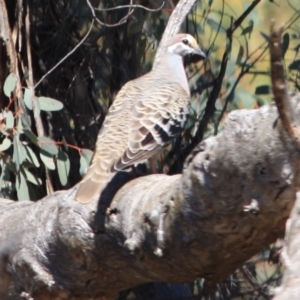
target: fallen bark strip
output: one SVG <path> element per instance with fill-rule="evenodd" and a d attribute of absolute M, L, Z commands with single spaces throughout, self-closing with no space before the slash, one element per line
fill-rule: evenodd
<path fill-rule="evenodd" d="M 74 202 L 76 187 L 68 191 L 54 193 L 36 203 L 26 202 L 5 202 L 0 207 L 0 239 L 2 264 L 0 278 L 6 278 L 5 282 L 0 284 L 10 287 L 10 294 L 17 299 L 21 292 L 37 299 L 68 299 L 98 299 L 102 296 L 112 296 L 117 292 L 143 283 L 156 281 L 173 282 L 187 282 L 201 276 L 213 283 L 228 275 L 249 258 L 283 235 L 286 220 L 294 203 L 299 185 L 299 153 L 282 126 L 275 105 L 270 105 L 257 110 L 239 110 L 229 114 L 223 132 L 199 145 L 188 159 L 183 174 L 174 176 L 160 175 L 147 176 L 133 180 L 123 186 L 114 197 L 106 216 L 104 232 L 96 230 L 95 211 L 86 206 Z M 299 107 L 300 95 L 294 95 L 289 99 L 296 115 L 300 115 Z"/>

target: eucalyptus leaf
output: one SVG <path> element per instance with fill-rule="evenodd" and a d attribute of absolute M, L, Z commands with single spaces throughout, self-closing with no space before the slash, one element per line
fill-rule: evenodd
<path fill-rule="evenodd" d="M 38 118 L 40 115 L 41 110 L 40 103 L 38 99 L 38 98 L 35 97 L 33 100 L 33 106 L 34 114 L 34 118 Z"/>
<path fill-rule="evenodd" d="M 33 165 L 37 168 L 40 167 L 40 164 L 35 153 L 33 151 L 27 144 L 26 146 L 23 142 L 23 144 L 25 148 L 25 150 L 27 154 L 27 160 Z"/>
<path fill-rule="evenodd" d="M 40 105 L 40 109 L 44 111 L 57 111 L 62 109 L 63 108 L 63 104 L 59 101 L 48 97 L 39 97 L 38 100 Z"/>
<path fill-rule="evenodd" d="M 55 170 L 55 165 L 53 159 L 53 158 L 49 153 L 44 151 L 45 150 L 41 150 L 40 155 L 40 157 L 42 161 L 47 168 L 51 170 Z"/>
<path fill-rule="evenodd" d="M 21 116 L 21 121 L 22 121 L 21 125 L 23 125 L 23 128 L 30 128 L 31 126 L 31 120 L 29 115 L 25 110 L 24 112 Z"/>
<path fill-rule="evenodd" d="M 270 36 L 264 33 L 265 32 L 260 32 L 260 33 L 264 39 L 268 42 L 270 41 Z"/>
<path fill-rule="evenodd" d="M 282 50 L 282 58 L 284 58 L 287 51 L 289 47 L 290 41 L 290 37 L 288 33 L 286 33 L 283 35 Z"/>
<path fill-rule="evenodd" d="M 29 194 L 27 182 L 25 176 L 21 173 L 23 172 L 19 172 L 16 177 L 16 188 L 17 192 L 18 200 L 28 200 L 30 199 Z"/>
<path fill-rule="evenodd" d="M 34 176 L 29 170 L 25 169 L 24 170 L 26 178 L 26 180 L 27 180 L 35 185 L 39 185 L 38 186 L 42 184 L 42 180 L 38 177 Z"/>
<path fill-rule="evenodd" d="M 6 115 L 6 128 L 8 129 L 12 129 L 14 126 L 14 120 L 13 113 L 10 111 L 8 111 Z"/>
<path fill-rule="evenodd" d="M 220 24 L 220 17 L 217 15 L 213 13 L 211 13 L 207 19 L 207 23 L 211 28 L 213 30 L 219 32 L 225 33 L 226 31 L 224 27 Z"/>
<path fill-rule="evenodd" d="M 93 155 L 93 151 L 92 151 L 88 149 L 82 149 L 81 153 L 81 157 L 82 155 L 85 159 L 87 163 L 87 166 L 89 166 L 91 162 Z"/>
<path fill-rule="evenodd" d="M 296 60 L 294 61 L 288 66 L 289 70 L 298 70 L 296 71 L 300 70 L 300 60 Z"/>
<path fill-rule="evenodd" d="M 8 149 L 11 145 L 11 141 L 10 139 L 6 137 L 2 142 L 0 145 L 0 152 L 2 152 Z"/>
<path fill-rule="evenodd" d="M 37 146 L 39 146 L 38 143 L 38 139 L 34 133 L 30 130 L 28 129 L 24 129 L 24 134 L 28 137 L 26 138 L 30 138 L 28 139 Z"/>
<path fill-rule="evenodd" d="M 31 87 L 27 88 L 25 88 L 24 95 L 24 100 L 25 104 L 28 109 L 32 110 L 33 107 L 32 103 L 33 103 L 34 96 L 35 98 L 34 93 L 34 89 Z"/>
<path fill-rule="evenodd" d="M 257 86 L 255 92 L 256 95 L 263 95 L 270 94 L 271 88 L 269 85 L 260 85 L 262 86 Z"/>
<path fill-rule="evenodd" d="M 80 169 L 79 171 L 81 176 L 84 176 L 87 170 L 88 166 L 88 164 L 84 156 L 81 155 L 80 158 Z"/>
<path fill-rule="evenodd" d="M 58 149 L 53 140 L 47 137 L 38 137 L 38 141 L 41 149 L 50 154 L 51 155 L 57 155 L 58 153 Z"/>
<path fill-rule="evenodd" d="M 4 88 L 3 86 L 4 94 L 8 97 L 10 97 L 12 92 L 15 90 L 18 78 L 17 77 L 15 74 L 10 74 L 6 79 L 4 83 Z"/>
<path fill-rule="evenodd" d="M 243 29 L 241 35 L 246 35 L 248 33 L 249 35 L 249 39 L 251 36 L 251 34 L 253 30 L 254 24 L 253 20 L 250 20 L 249 23 L 249 25 Z"/>
<path fill-rule="evenodd" d="M 240 46 L 236 62 L 238 64 L 240 64 L 244 54 L 244 49 L 242 45 L 240 45 Z"/>
<path fill-rule="evenodd" d="M 246 108 L 251 109 L 253 108 L 255 103 L 256 103 L 256 100 L 253 95 L 249 92 L 241 88 L 237 88 L 236 91 L 236 93 L 238 101 L 238 107 L 241 108 Z"/>
<path fill-rule="evenodd" d="M 60 181 L 63 186 L 65 186 L 67 183 L 70 170 L 70 162 L 68 156 L 65 152 L 61 151 L 58 152 L 57 161 L 57 169 Z"/>
<path fill-rule="evenodd" d="M 27 156 L 27 154 L 24 146 L 21 142 L 20 140 L 18 143 L 18 147 L 20 158 L 20 162 L 22 163 L 26 160 Z"/>
<path fill-rule="evenodd" d="M 18 135 L 14 135 L 13 140 L 13 161 L 15 164 L 17 172 L 18 170 L 19 172 L 20 166 L 20 162 L 18 149 L 18 145 L 19 137 Z"/>

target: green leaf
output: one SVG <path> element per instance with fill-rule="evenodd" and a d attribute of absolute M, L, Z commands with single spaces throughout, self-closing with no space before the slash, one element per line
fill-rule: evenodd
<path fill-rule="evenodd" d="M 26 178 L 26 180 L 27 180 L 35 185 L 39 185 L 38 186 L 42 184 L 42 180 L 38 177 L 34 176 L 29 170 L 25 169 L 24 170 Z"/>
<path fill-rule="evenodd" d="M 37 168 L 40 167 L 40 164 L 37 158 L 37 157 L 31 148 L 27 145 L 26 146 L 23 142 L 23 144 L 25 148 L 25 150 L 27 154 L 27 160 L 33 165 Z"/>
<path fill-rule="evenodd" d="M 300 60 L 296 60 L 294 61 L 288 66 L 289 70 L 298 70 L 296 71 L 300 70 Z"/>
<path fill-rule="evenodd" d="M 262 32 L 260 32 L 260 33 L 265 40 L 269 43 L 270 39 L 269 35 L 266 34 Z"/>
<path fill-rule="evenodd" d="M 246 28 L 243 29 L 241 35 L 245 35 L 245 34 L 249 33 L 249 39 L 253 30 L 254 24 L 253 20 L 251 20 L 250 19 L 249 24 Z"/>
<path fill-rule="evenodd" d="M 236 62 L 238 64 L 240 64 L 244 54 L 244 49 L 242 45 L 240 45 L 239 51 Z"/>
<path fill-rule="evenodd" d="M 0 152 L 2 152 L 8 149 L 11 145 L 11 141 L 10 139 L 6 137 L 2 142 L 0 145 Z"/>
<path fill-rule="evenodd" d="M 40 157 L 42 161 L 47 168 L 51 170 L 55 170 L 55 165 L 53 159 L 53 157 L 48 154 L 50 153 L 43 151 L 45 150 L 41 150 L 40 155 Z"/>
<path fill-rule="evenodd" d="M 87 170 L 88 166 L 86 159 L 81 154 L 80 159 L 80 169 L 79 171 L 81 176 L 83 177 L 85 174 Z"/>
<path fill-rule="evenodd" d="M 269 85 L 260 85 L 262 86 L 257 86 L 255 92 L 256 95 L 270 94 L 270 91 L 271 89 Z"/>
<path fill-rule="evenodd" d="M 38 141 L 41 149 L 48 153 L 50 155 L 57 155 L 58 153 L 58 149 L 53 140 L 47 137 L 38 137 Z"/>
<path fill-rule="evenodd" d="M 23 163 L 27 156 L 26 153 L 25 149 L 19 138 L 19 134 L 15 134 L 13 140 L 13 162 L 15 163 L 17 172 L 20 168 L 20 165 Z"/>
<path fill-rule="evenodd" d="M 4 94 L 8 97 L 10 97 L 12 92 L 15 90 L 17 81 L 18 79 L 16 75 L 14 74 L 10 74 L 6 79 L 4 83 L 4 88 L 3 86 Z"/>
<path fill-rule="evenodd" d="M 8 129 L 12 129 L 14 126 L 14 120 L 13 113 L 10 111 L 8 111 L 6 115 L 6 128 Z"/>
<path fill-rule="evenodd" d="M 86 160 L 88 166 L 90 165 L 93 155 L 93 151 L 92 151 L 88 149 L 82 149 L 81 153 L 81 157 L 82 155 Z"/>
<path fill-rule="evenodd" d="M 236 94 L 238 101 L 238 107 L 241 108 L 246 108 L 251 109 L 253 108 L 255 103 L 256 103 L 256 100 L 251 93 L 241 88 L 237 88 L 236 90 Z"/>
<path fill-rule="evenodd" d="M 39 146 L 38 142 L 38 138 L 33 134 L 35 133 L 32 133 L 32 131 L 28 129 L 24 129 L 24 134 L 28 137 L 26 138 L 30 138 L 28 139 L 37 146 Z"/>
<path fill-rule="evenodd" d="M 29 194 L 27 183 L 26 179 L 22 173 L 23 172 L 19 172 L 17 176 L 16 177 L 16 188 L 17 192 L 18 200 L 28 200 L 30 199 Z"/>
<path fill-rule="evenodd" d="M 15 163 L 17 171 L 21 170 L 20 169 L 20 163 L 18 147 L 19 137 L 18 135 L 14 135 L 14 145 L 13 158 L 13 162 Z"/>
<path fill-rule="evenodd" d="M 38 100 L 40 105 L 40 109 L 44 111 L 57 111 L 62 109 L 63 108 L 63 104 L 59 101 L 48 97 L 39 97 Z"/>
<path fill-rule="evenodd" d="M 288 33 L 285 33 L 283 37 L 282 48 L 282 58 L 284 58 L 287 51 L 289 47 L 290 41 L 290 37 Z"/>
<path fill-rule="evenodd" d="M 211 28 L 212 30 L 221 32 L 225 33 L 226 32 L 225 28 L 221 26 L 220 22 L 220 17 L 217 15 L 213 13 L 211 13 L 207 19 L 207 23 Z"/>
<path fill-rule="evenodd" d="M 35 118 L 39 117 L 41 109 L 40 105 L 40 101 L 39 103 L 38 98 L 35 97 L 33 100 L 34 117 Z"/>
<path fill-rule="evenodd" d="M 33 100 L 35 97 L 34 93 L 34 89 L 31 87 L 27 88 L 25 88 L 24 96 L 24 100 L 25 104 L 28 109 L 32 110 L 33 106 L 32 107 Z"/>
<path fill-rule="evenodd" d="M 82 177 L 86 173 L 87 169 L 89 166 L 93 156 L 93 152 L 91 150 L 87 149 L 82 149 L 82 151 L 80 153 L 80 169 L 79 171 Z"/>
<path fill-rule="evenodd" d="M 257 105 L 260 107 L 265 105 L 266 104 L 263 98 L 261 97 L 257 97 Z"/>
<path fill-rule="evenodd" d="M 68 156 L 65 152 L 61 151 L 58 152 L 57 161 L 57 169 L 60 181 L 63 186 L 65 186 L 66 185 L 68 181 L 68 177 L 70 169 L 70 162 Z"/>

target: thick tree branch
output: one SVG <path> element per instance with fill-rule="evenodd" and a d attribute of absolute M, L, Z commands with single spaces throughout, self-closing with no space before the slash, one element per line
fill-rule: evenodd
<path fill-rule="evenodd" d="M 274 21 L 272 21 L 271 30 L 270 48 L 271 58 L 271 77 L 273 90 L 274 100 L 277 106 L 280 117 L 283 125 L 286 131 L 293 140 L 294 140 L 298 147 L 300 146 L 300 131 L 299 122 L 294 114 L 293 108 L 288 100 L 288 95 L 287 86 L 285 80 L 285 76 L 282 58 L 282 49 L 281 42 L 282 34 L 285 28 L 281 28 L 277 31 L 274 30 Z"/>
<path fill-rule="evenodd" d="M 39 299 L 58 299 L 59 295 L 68 295 L 67 299 L 100 299 L 101 295 L 113 296 L 114 292 L 124 290 L 143 283 L 156 281 L 175 282 L 186 282 L 198 277 L 204 277 L 210 282 L 215 282 L 227 276 L 253 255 L 283 235 L 285 222 L 290 212 L 300 185 L 299 174 L 300 168 L 298 152 L 278 119 L 277 109 L 273 104 L 257 110 L 241 110 L 229 114 L 222 133 L 205 141 L 196 148 L 186 162 L 186 168 L 181 176 L 153 175 L 136 179 L 123 186 L 113 198 L 105 218 L 105 231 L 98 231 L 98 212 L 74 201 L 76 187 L 68 191 L 55 193 L 38 202 L 4 203 L 0 215 L 0 245 L 6 245 L 1 250 L 2 262 L 7 260 L 6 270 L 10 270 L 8 284 L 16 294 L 21 290 Z M 298 104 L 300 95 L 290 98 L 296 116 L 300 116 Z M 116 182 L 125 181 L 122 173 L 115 178 Z"/>
<path fill-rule="evenodd" d="M 9 24 L 8 16 L 6 6 L 6 4 L 4 0 L 0 0 L 0 36 L 3 41 L 6 45 L 6 47 L 7 53 L 10 59 L 10 65 L 9 69 L 11 74 L 12 73 L 17 74 L 17 58 L 12 37 L 12 33 Z"/>
<path fill-rule="evenodd" d="M 163 53 L 166 42 L 169 37 L 174 35 L 179 32 L 181 25 L 186 17 L 186 16 L 193 6 L 197 0 L 182 0 L 180 1 L 179 1 L 175 8 L 170 17 L 167 25 L 165 29 L 158 49 L 156 53 L 155 59 L 153 64 L 155 67 L 159 61 L 162 53 Z M 201 1 L 203 0 L 198 0 Z"/>

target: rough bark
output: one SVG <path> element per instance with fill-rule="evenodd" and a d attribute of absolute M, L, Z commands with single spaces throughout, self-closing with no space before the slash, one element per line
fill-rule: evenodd
<path fill-rule="evenodd" d="M 213 283 L 229 275 L 237 267 L 263 248 L 283 235 L 285 223 L 295 200 L 299 184 L 299 152 L 282 126 L 275 105 L 270 105 L 257 110 L 242 110 L 231 113 L 221 134 L 205 141 L 197 147 L 187 161 L 183 175 L 153 175 L 135 179 L 124 185 L 113 198 L 105 218 L 105 230 L 100 226 L 101 214 L 97 210 L 74 202 L 75 187 L 68 191 L 57 192 L 35 203 L 2 201 L 0 223 L 1 267 L 1 285 L 10 288 L 11 299 L 17 299 L 22 292 L 38 299 L 71 299 L 97 299 L 143 283 L 156 281 L 173 282 L 188 282 L 199 276 Z M 299 105 L 300 95 L 293 95 L 289 99 L 296 116 L 300 116 Z M 127 176 L 122 173 L 114 178 L 118 182 L 124 182 Z"/>

